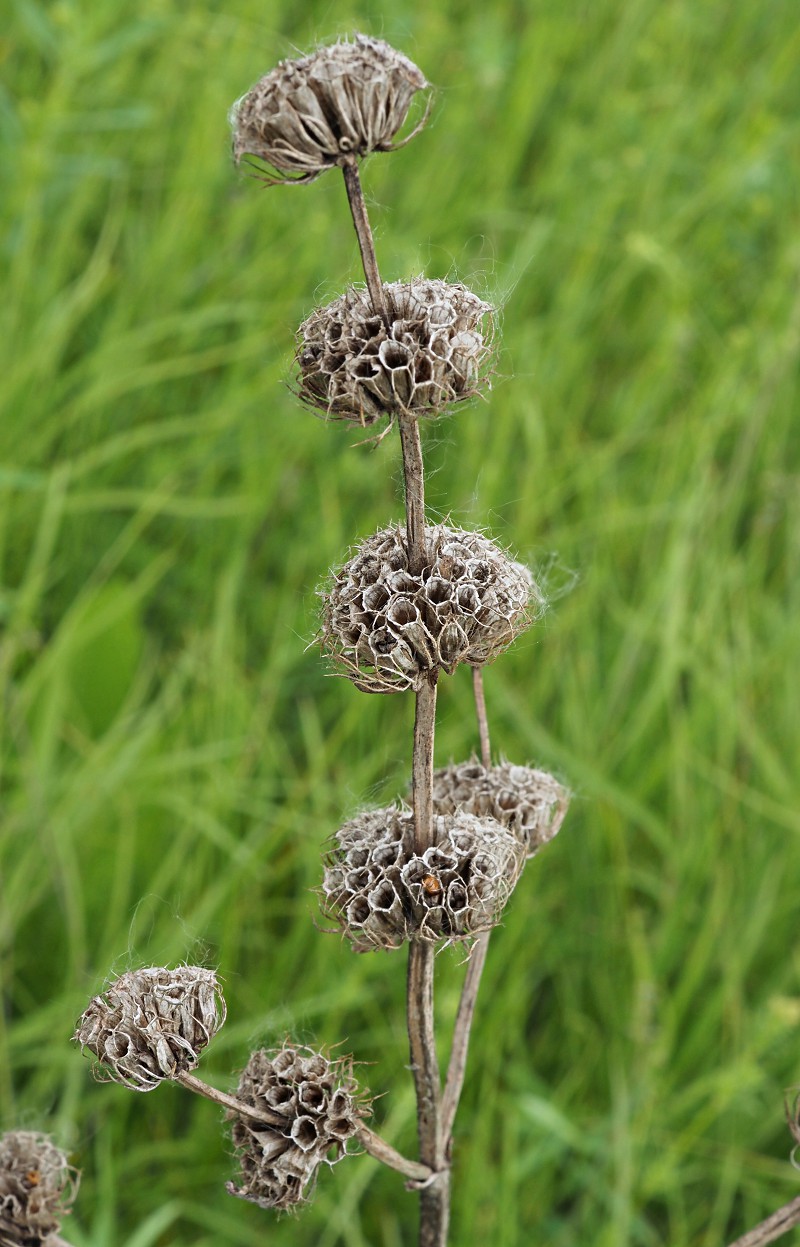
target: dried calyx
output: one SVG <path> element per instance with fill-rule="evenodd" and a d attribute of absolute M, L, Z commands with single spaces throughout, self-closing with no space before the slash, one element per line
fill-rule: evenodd
<path fill-rule="evenodd" d="M 174 1079 L 196 1067 L 200 1054 L 224 1022 L 226 1013 L 224 999 L 214 971 L 202 967 L 180 966 L 175 969 L 146 968 L 125 973 L 93 999 L 79 1020 L 73 1039 L 97 1058 L 107 1078 L 139 1091 L 150 1091 L 165 1079 Z"/>
<path fill-rule="evenodd" d="M 0 1136 L 0 1247 L 46 1247 L 58 1234 L 61 1220 L 68 1212 L 77 1192 L 79 1175 L 69 1163 L 65 1154 L 44 1134 L 26 1131 L 13 1131 Z"/>
<path fill-rule="evenodd" d="M 435 417 L 451 405 L 475 396 L 488 381 L 494 308 L 460 284 L 420 277 L 412 281 L 383 284 L 387 320 L 376 314 L 368 290 L 352 287 L 337 300 L 311 314 L 298 330 L 296 360 L 299 372 L 298 392 L 302 402 L 330 417 L 368 426 L 387 416 Z"/>
<path fill-rule="evenodd" d="M 522 842 L 529 858 L 559 832 L 568 808 L 571 794 L 555 777 L 543 770 L 506 762 L 487 768 L 473 758 L 465 763 L 451 765 L 436 771 L 433 780 L 433 808 L 437 814 L 452 814 L 458 811 L 495 819 L 511 830 Z"/>
<path fill-rule="evenodd" d="M 386 693 L 419 688 L 430 673 L 439 669 L 451 673 L 461 661 L 479 667 L 497 657 L 542 610 L 545 603 L 529 571 L 482 534 L 436 525 L 425 528 L 426 560 L 420 573 L 409 572 L 405 530 L 395 527 L 382 530 L 363 541 L 352 558 L 336 572 L 323 598 L 321 643 L 356 686 L 365 692 Z"/>
<path fill-rule="evenodd" d="M 228 1192 L 266 1208 L 287 1209 L 307 1199 L 321 1163 L 334 1164 L 346 1154 L 348 1141 L 356 1135 L 360 1124 L 371 1111 L 352 1074 L 352 1061 L 348 1058 L 333 1059 L 310 1049 L 288 1045 L 276 1052 L 253 1052 L 239 1080 L 237 1099 L 266 1114 L 263 1124 L 251 1118 L 233 1114 L 232 1138 L 237 1151 L 241 1172 L 241 1185 L 227 1184 Z"/>
<path fill-rule="evenodd" d="M 526 856 L 518 838 L 494 820 L 461 813 L 455 816 L 437 816 L 434 820 L 435 844 L 420 855 L 413 850 L 413 812 L 399 805 L 362 813 L 344 825 L 335 836 L 326 862 L 321 892 L 324 912 L 352 942 L 355 951 L 397 948 L 412 937 L 432 942 L 467 939 L 495 926 L 520 874 Z"/>
<path fill-rule="evenodd" d="M 271 182 L 310 182 L 334 166 L 375 151 L 389 151 L 407 141 L 420 130 L 428 114 L 402 142 L 394 141 L 407 117 L 414 95 L 430 85 L 416 65 L 383 41 L 358 34 L 352 42 L 344 41 L 320 48 L 307 57 L 284 61 L 257 83 L 231 110 L 234 158 L 238 164 L 246 157 L 255 157 L 275 171 L 264 179 Z"/>

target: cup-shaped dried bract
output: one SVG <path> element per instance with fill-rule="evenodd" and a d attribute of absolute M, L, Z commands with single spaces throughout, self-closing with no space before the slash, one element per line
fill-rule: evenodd
<path fill-rule="evenodd" d="M 387 320 L 376 314 L 368 290 L 352 287 L 329 305 L 315 310 L 300 326 L 297 336 L 298 393 L 304 403 L 329 417 L 367 426 L 386 416 L 436 417 L 453 404 L 475 397 L 488 384 L 494 309 L 462 285 L 421 277 L 411 281 L 383 284 Z"/>
<path fill-rule="evenodd" d="M 409 572 L 406 531 L 398 527 L 384 529 L 363 541 L 350 561 L 334 572 L 331 585 L 324 593 L 320 643 L 357 687 L 366 692 L 387 693 L 417 688 L 437 668 L 451 673 L 460 662 L 479 667 L 497 657 L 541 611 L 545 604 L 530 572 L 482 534 L 439 525 L 425 527 L 426 561 L 420 573 Z"/>
<path fill-rule="evenodd" d="M 473 758 L 465 763 L 451 765 L 435 771 L 433 781 L 433 809 L 438 814 L 453 814 L 460 811 L 484 817 L 491 817 L 510 829 L 522 842 L 529 858 L 558 833 L 567 811 L 571 794 L 554 776 L 543 770 L 506 762 L 487 768 Z"/>
<path fill-rule="evenodd" d="M 79 1175 L 69 1163 L 65 1154 L 44 1134 L 26 1131 L 13 1131 L 0 1136 L 0 1247 L 45 1247 L 56 1240 L 62 1217 L 66 1215 L 77 1191 Z"/>
<path fill-rule="evenodd" d="M 348 1141 L 356 1135 L 361 1121 L 370 1115 L 370 1108 L 353 1075 L 351 1058 L 332 1059 L 311 1049 L 288 1045 L 276 1052 L 255 1051 L 240 1077 L 237 1098 L 253 1108 L 264 1112 L 264 1123 L 233 1113 L 232 1137 L 240 1163 L 241 1185 L 227 1183 L 228 1192 L 266 1208 L 287 1209 L 307 1199 L 321 1163 L 334 1164 L 346 1154 Z"/>
<path fill-rule="evenodd" d="M 96 1057 L 108 1078 L 138 1091 L 150 1091 L 166 1079 L 173 1079 L 194 1069 L 201 1053 L 225 1021 L 226 1012 L 224 999 L 214 971 L 202 967 L 180 966 L 172 970 L 158 967 L 135 970 L 124 974 L 93 999 L 79 1021 L 73 1038 Z"/>
<path fill-rule="evenodd" d="M 524 865 L 525 852 L 518 838 L 495 820 L 462 813 L 434 818 L 435 842 L 420 855 L 413 848 L 414 814 L 405 807 L 392 806 L 362 813 L 344 825 L 333 839 L 333 847 L 326 859 L 321 895 L 323 910 L 351 941 L 355 951 L 397 948 L 412 937 L 432 942 L 466 940 L 496 925 Z"/>
<path fill-rule="evenodd" d="M 389 151 L 402 144 L 394 140 L 406 120 L 413 96 L 430 85 L 416 65 L 383 41 L 358 34 L 355 39 L 321 47 L 307 57 L 284 61 L 257 83 L 231 110 L 234 157 L 238 164 L 246 156 L 255 157 L 275 171 L 264 179 L 273 183 L 282 181 L 311 182 L 328 169 L 356 156 L 362 157 L 373 151 Z M 423 126 L 425 118 L 402 142 L 412 137 Z"/>

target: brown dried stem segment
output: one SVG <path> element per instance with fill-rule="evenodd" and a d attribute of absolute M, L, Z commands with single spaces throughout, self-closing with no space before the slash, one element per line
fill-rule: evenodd
<path fill-rule="evenodd" d="M 421 1161 L 435 1171 L 435 1177 L 420 1193 L 420 1228 L 419 1247 L 445 1247 L 449 1224 L 449 1207 L 450 1185 L 440 1133 L 439 1120 L 441 1089 L 435 1040 L 433 994 L 434 948 L 419 940 L 412 940 L 409 949 L 407 1007 L 407 1016 L 412 1074 L 414 1078 L 417 1101 L 418 1132 Z"/>
<path fill-rule="evenodd" d="M 342 169 L 348 200 L 359 247 L 365 278 L 374 310 L 384 322 L 388 323 L 388 316 L 384 294 L 379 272 L 373 238 L 361 185 L 357 161 L 354 157 L 350 157 L 342 164 Z"/>
<path fill-rule="evenodd" d="M 454 1029 L 451 1051 L 442 1101 L 440 1128 L 443 1151 L 449 1160 L 452 1144 L 452 1130 L 464 1082 L 469 1041 L 480 982 L 488 950 L 490 931 L 486 931 L 477 937 L 468 962 Z"/>
<path fill-rule="evenodd" d="M 491 766 L 491 750 L 482 671 L 479 667 L 473 667 L 472 671 L 473 677 L 473 690 L 478 724 L 482 765 L 488 770 Z"/>
<path fill-rule="evenodd" d="M 732 1242 L 728 1247 L 763 1247 L 781 1237 L 800 1223 L 800 1196 L 798 1196 L 744 1235 Z"/>
<path fill-rule="evenodd" d="M 437 685 L 436 679 L 437 673 L 433 672 L 417 693 L 416 698 L 413 749 L 412 785 L 414 820 L 414 850 L 421 856 L 434 842 L 433 817 L 433 791 L 434 743 Z"/>
<path fill-rule="evenodd" d="M 409 569 L 412 575 L 419 575 L 425 566 L 426 560 L 424 482 L 424 469 L 418 420 L 400 415 L 399 428 L 403 460 Z"/>

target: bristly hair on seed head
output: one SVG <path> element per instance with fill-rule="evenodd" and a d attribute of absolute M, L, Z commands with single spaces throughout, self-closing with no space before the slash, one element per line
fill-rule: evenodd
<path fill-rule="evenodd" d="M 363 692 L 389 693 L 418 688 L 437 668 L 451 674 L 461 662 L 477 668 L 493 660 L 544 610 L 545 602 L 529 570 L 481 533 L 438 525 L 425 527 L 426 563 L 418 574 L 410 572 L 405 529 L 398 527 L 384 529 L 363 540 L 350 560 L 334 572 L 329 587 L 322 593 L 323 605 L 319 642 L 344 674 Z"/>
<path fill-rule="evenodd" d="M 241 1185 L 227 1183 L 228 1193 L 268 1209 L 285 1210 L 307 1201 L 321 1164 L 333 1165 L 349 1153 L 348 1145 L 357 1135 L 360 1124 L 371 1112 L 370 1102 L 354 1078 L 351 1057 L 330 1058 L 326 1053 L 286 1042 L 280 1050 L 271 1052 L 260 1050 L 252 1053 L 239 1081 L 237 1098 L 252 1109 L 265 1113 L 263 1123 L 230 1111 L 228 1115 L 233 1121 L 232 1137 L 241 1170 Z"/>
<path fill-rule="evenodd" d="M 353 286 L 331 303 L 312 312 L 297 331 L 298 395 L 303 403 L 326 417 L 367 427 L 385 417 L 391 421 L 398 415 L 417 418 L 436 418 L 455 405 L 477 396 L 490 385 L 495 309 L 461 284 L 421 277 L 408 281 L 383 284 L 387 320 L 376 314 L 368 290 Z"/>
<path fill-rule="evenodd" d="M 430 87 L 419 67 L 383 41 L 359 34 L 351 41 L 342 41 L 320 48 L 305 58 L 283 61 L 234 105 L 230 113 L 234 159 L 238 165 L 247 157 L 256 168 L 267 167 L 262 179 L 269 183 L 309 183 L 331 168 L 374 151 L 391 151 L 409 141 L 424 126 L 429 111 L 402 141 L 395 138 L 406 120 L 414 94 Z"/>
<path fill-rule="evenodd" d="M 397 948 L 412 938 L 432 943 L 468 942 L 498 923 L 503 909 L 518 880 L 525 860 L 524 848 L 516 836 L 491 817 L 481 818 L 461 812 L 433 817 L 434 843 L 420 854 L 413 847 L 414 814 L 407 807 L 395 805 L 357 815 L 336 832 L 327 858 L 320 895 L 324 914 L 350 939 L 354 952 Z"/>
<path fill-rule="evenodd" d="M 73 1039 L 94 1056 L 102 1067 L 101 1075 L 137 1091 L 148 1092 L 167 1079 L 174 1079 L 193 1070 L 202 1052 L 225 1021 L 226 1011 L 225 1001 L 214 971 L 203 967 L 181 965 L 174 969 L 151 967 L 130 971 L 122 975 L 91 1000 L 78 1022 Z"/>

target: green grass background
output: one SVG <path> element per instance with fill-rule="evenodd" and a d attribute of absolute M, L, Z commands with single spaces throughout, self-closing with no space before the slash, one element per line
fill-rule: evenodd
<path fill-rule="evenodd" d="M 0 1116 L 3 1126 L 51 1129 L 85 1174 L 67 1236 L 77 1247 L 398 1246 L 413 1242 L 417 1203 L 398 1177 L 363 1157 L 322 1175 L 313 1205 L 282 1220 L 225 1195 L 233 1166 L 215 1107 L 168 1086 L 145 1098 L 96 1083 L 69 1038 L 75 1018 L 111 971 L 187 959 L 219 966 L 230 1015 L 201 1071 L 229 1087 L 251 1048 L 292 1034 L 353 1051 L 377 1100 L 377 1125 L 397 1146 L 414 1153 L 414 1113 L 404 1030 L 404 955 L 357 956 L 313 925 L 321 845 L 361 804 L 392 799 L 407 786 L 413 706 L 407 697 L 366 697 L 326 673 L 314 649 L 315 586 L 355 539 L 402 515 L 397 438 L 371 448 L 299 408 L 287 385 L 295 324 L 360 273 L 338 174 L 307 188 L 266 189 L 231 170 L 225 110 L 280 57 L 356 28 L 385 37 L 415 59 L 439 88 L 432 123 L 410 146 L 363 168 L 385 279 L 426 273 L 459 278 L 503 305 L 502 353 L 491 399 L 426 430 L 430 513 L 488 529 L 540 569 L 554 602 L 547 618 L 486 676 L 495 750 L 554 769 L 576 792 L 562 835 L 527 870 L 491 949 L 456 1138 L 453 1246 L 718 1247 L 799 1191 L 782 1114 L 782 1089 L 800 1078 L 797 900 L 800 889 L 800 564 L 797 399 L 800 346 L 800 20 L 796 0 L 559 0 L 300 4 L 279 0 L 11 0 L 0 33 L 0 765 Z M 476 746 L 467 671 L 443 683 L 436 760 L 463 759 Z M 463 969 L 449 951 L 437 961 L 442 1032 L 453 1018 Z"/>

